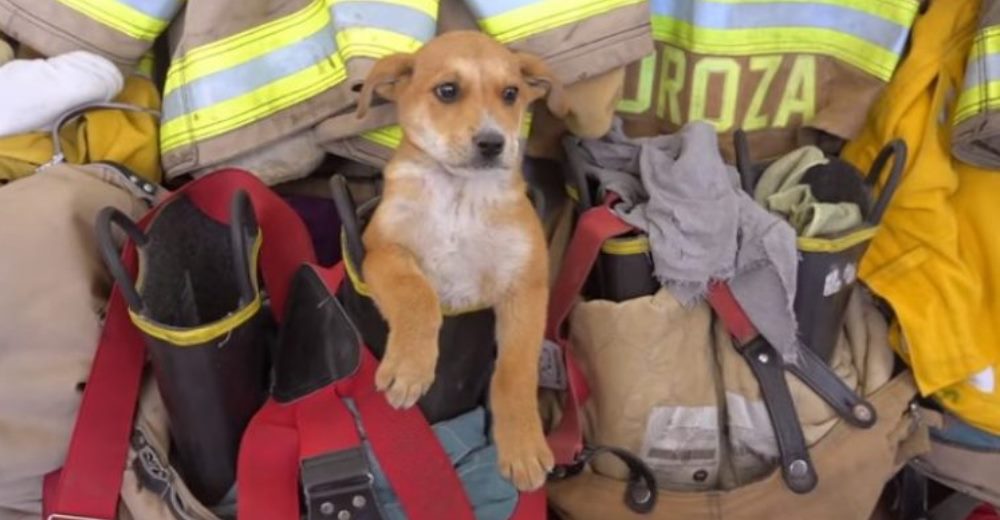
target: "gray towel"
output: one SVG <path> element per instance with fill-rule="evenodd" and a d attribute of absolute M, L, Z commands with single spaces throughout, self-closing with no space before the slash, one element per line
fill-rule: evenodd
<path fill-rule="evenodd" d="M 675 134 L 648 138 L 628 138 L 617 120 L 610 133 L 599 140 L 586 140 L 569 136 L 564 143 L 571 167 L 598 181 L 602 190 L 617 193 L 623 201 L 615 209 L 625 221 L 649 234 L 655 277 L 683 304 L 689 305 L 703 297 L 711 280 L 725 280 L 761 334 L 789 361 L 794 361 L 799 347 L 796 321 L 793 307 L 797 268 L 795 232 L 786 222 L 768 213 L 741 190 L 735 169 L 725 164 L 719 154 L 716 134 L 711 126 L 702 122 L 690 122 Z"/>

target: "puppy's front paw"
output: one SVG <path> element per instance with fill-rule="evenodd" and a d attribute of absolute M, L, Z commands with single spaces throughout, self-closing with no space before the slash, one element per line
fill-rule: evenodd
<path fill-rule="evenodd" d="M 403 409 L 411 407 L 428 391 L 435 378 L 436 357 L 433 347 L 429 350 L 412 348 L 403 350 L 395 348 L 390 344 L 387 348 L 386 355 L 376 372 L 375 380 L 378 390 L 385 392 L 387 401 L 396 409 Z"/>
<path fill-rule="evenodd" d="M 537 432 L 530 433 L 524 432 L 504 435 L 497 431 L 496 440 L 498 452 L 498 464 L 501 474 L 513 483 L 516 488 L 521 491 L 530 491 L 538 489 L 544 485 L 547 475 L 554 468 L 554 457 L 539 427 Z"/>

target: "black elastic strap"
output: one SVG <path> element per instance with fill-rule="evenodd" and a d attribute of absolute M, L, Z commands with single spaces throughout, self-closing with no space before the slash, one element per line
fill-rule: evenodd
<path fill-rule="evenodd" d="M 867 429 L 873 426 L 877 421 L 877 414 L 875 408 L 846 385 L 840 377 L 810 349 L 800 349 L 798 364 L 786 364 L 785 368 L 809 387 L 820 397 L 844 420 L 854 426 Z"/>
<path fill-rule="evenodd" d="M 813 465 L 790 391 L 785 376 L 785 367 L 778 352 L 764 339 L 759 336 L 748 344 L 738 349 L 750 366 L 759 384 L 764 402 L 769 414 L 777 443 L 783 477 L 789 489 L 798 494 L 807 493 L 814 489 L 819 481 Z"/>
<path fill-rule="evenodd" d="M 586 446 L 577 457 L 576 462 L 571 466 L 557 467 L 550 478 L 557 480 L 577 475 L 596 457 L 603 454 L 609 454 L 613 455 L 623 462 L 629 469 L 629 475 L 623 500 L 628 508 L 637 514 L 646 514 L 652 511 L 655 507 L 657 499 L 657 486 L 655 477 L 651 469 L 639 458 L 627 450 L 610 446 Z"/>

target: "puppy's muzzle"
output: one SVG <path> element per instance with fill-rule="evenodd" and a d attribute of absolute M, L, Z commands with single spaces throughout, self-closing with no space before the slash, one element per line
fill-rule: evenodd
<path fill-rule="evenodd" d="M 502 154 L 505 146 L 505 137 L 501 134 L 495 131 L 483 131 L 476 134 L 473 138 L 474 143 L 481 159 L 489 161 L 494 160 Z"/>

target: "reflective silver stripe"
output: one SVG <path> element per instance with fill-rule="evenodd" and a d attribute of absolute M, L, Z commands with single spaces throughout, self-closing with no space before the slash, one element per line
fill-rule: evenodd
<path fill-rule="evenodd" d="M 163 102 L 163 123 L 187 113 L 208 107 L 253 91 L 276 80 L 313 66 L 327 60 L 337 49 L 331 22 L 304 39 L 244 63 L 197 79 L 189 83 L 181 85 L 166 96 Z"/>
<path fill-rule="evenodd" d="M 779 0 L 772 3 L 714 3 L 709 1 L 687 0 L 652 0 L 651 4 L 653 15 L 666 16 L 687 22 L 694 26 L 711 29 L 761 29 L 766 28 L 827 29 L 854 36 L 898 54 L 903 53 L 910 28 L 870 13 L 844 6 L 824 3 L 783 2 Z"/>
<path fill-rule="evenodd" d="M 1000 80 L 1000 54 L 986 54 L 970 60 L 967 68 L 964 86 L 965 90 L 969 89 L 978 85 Z"/>
<path fill-rule="evenodd" d="M 166 21 L 172 20 L 183 4 L 185 0 L 116 0 L 119 2 L 145 14 L 151 17 Z"/>
<path fill-rule="evenodd" d="M 329 59 L 337 50 L 335 35 L 338 29 L 357 27 L 385 29 L 422 41 L 427 41 L 435 36 L 437 25 L 434 19 L 423 12 L 400 5 L 369 1 L 336 2 L 330 9 L 332 19 L 322 29 L 295 43 L 278 49 L 249 61 L 191 81 L 178 87 L 166 95 L 163 102 L 163 121 L 167 122 L 185 114 L 199 110 L 251 92 L 265 85 Z"/>
<path fill-rule="evenodd" d="M 423 42 L 429 41 L 436 34 L 437 26 L 436 20 L 425 13 L 402 5 L 362 0 L 335 3 L 331 9 L 335 27 L 339 29 L 349 27 L 367 27 L 383 29 L 406 35 Z"/>
<path fill-rule="evenodd" d="M 536 4 L 543 0 L 467 0 L 467 3 L 477 18 L 482 19 L 505 13 L 512 10 L 529 5 Z M 563 2 L 570 3 L 568 0 L 562 0 Z"/>

